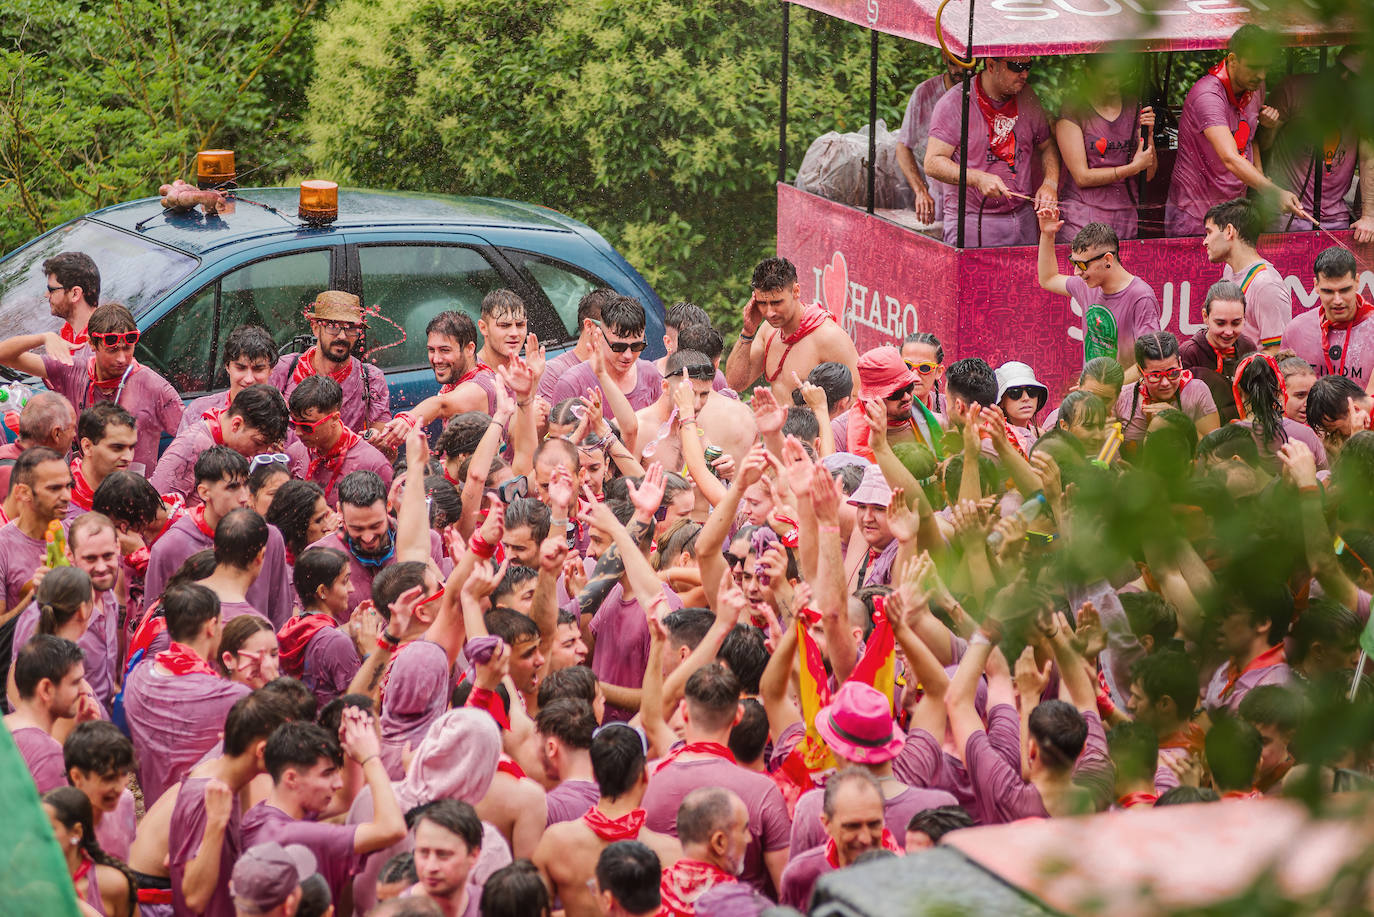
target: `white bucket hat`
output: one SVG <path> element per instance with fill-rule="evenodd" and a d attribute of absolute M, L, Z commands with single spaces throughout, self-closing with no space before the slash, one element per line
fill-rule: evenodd
<path fill-rule="evenodd" d="M 1010 361 L 999 367 L 995 373 L 998 384 L 997 403 L 1001 403 L 1008 389 L 1016 387 L 1030 387 L 1038 390 L 1037 412 L 1043 409 L 1048 399 L 1048 388 L 1036 378 L 1033 370 L 1028 364 L 1017 361 Z"/>

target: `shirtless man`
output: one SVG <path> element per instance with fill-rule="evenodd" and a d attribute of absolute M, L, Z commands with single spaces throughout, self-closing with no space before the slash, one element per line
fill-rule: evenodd
<path fill-rule="evenodd" d="M 579 819 L 550 826 L 545 832 L 532 858 L 551 891 L 563 901 L 566 917 L 597 917 L 601 914 L 596 897 L 589 887 L 602 851 L 612 842 L 637 839 L 654 850 L 665 869 L 682 856 L 681 846 L 674 838 L 642 828 L 646 815 L 640 804 L 648 784 L 644 735 L 626 724 L 616 723 L 598 729 L 590 751 L 593 770 L 601 798 L 588 813 Z"/>
<path fill-rule="evenodd" d="M 726 377 L 730 387 L 744 393 L 761 374 L 771 387 L 779 403 L 791 404 L 791 393 L 796 384 L 794 377 L 805 378 L 815 365 L 829 361 L 842 362 L 856 375 L 858 355 L 854 342 L 820 305 L 804 306 L 800 300 L 801 291 L 795 266 L 783 258 L 768 258 L 755 267 L 751 283 L 753 295 L 744 309 L 741 333 L 727 358 Z M 764 335 L 758 335 L 765 320 L 770 327 Z"/>
<path fill-rule="evenodd" d="M 681 468 L 683 464 L 681 424 L 692 422 L 680 408 L 675 418 L 676 388 L 687 384 L 692 390 L 694 419 L 700 423 L 705 441 L 719 448 L 739 464 L 752 444 L 756 430 L 752 411 L 737 400 L 713 392 L 714 367 L 706 356 L 697 352 L 679 350 L 668 358 L 662 396 L 656 402 L 637 412 L 639 436 L 636 450 L 645 465 L 652 459 L 667 468 Z M 671 416 L 673 421 L 665 432 L 662 428 Z"/>

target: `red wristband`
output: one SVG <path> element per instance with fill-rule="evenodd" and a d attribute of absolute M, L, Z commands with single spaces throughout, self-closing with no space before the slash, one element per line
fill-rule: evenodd
<path fill-rule="evenodd" d="M 490 544 L 478 533 L 474 532 L 469 541 L 469 547 L 477 557 L 484 560 L 492 558 L 495 553 L 496 547 Z"/>
<path fill-rule="evenodd" d="M 393 416 L 397 419 L 402 419 L 412 430 L 416 427 L 420 419 L 410 411 L 402 411 Z"/>

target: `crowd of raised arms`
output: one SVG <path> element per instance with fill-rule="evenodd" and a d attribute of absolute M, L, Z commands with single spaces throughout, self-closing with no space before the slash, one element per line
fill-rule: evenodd
<path fill-rule="evenodd" d="M 665 359 L 645 361 L 645 305 L 603 288 L 579 301 L 576 346 L 547 360 L 515 292 L 488 293 L 476 322 L 459 310 L 437 313 L 425 334 L 438 394 L 393 417 L 385 376 L 353 355 L 366 315 L 356 295 L 324 290 L 304 306 L 316 344 L 281 356 L 267 328 L 237 327 L 221 353 L 230 388 L 189 402 L 134 355 L 139 329 L 125 306 L 101 302 L 99 268 L 80 251 L 42 264 L 60 331 L 0 341 L 0 363 L 47 382 L 18 415 L 18 440 L 0 449 L 0 645 L 10 732 L 29 768 L 86 914 L 230 915 L 756 915 L 772 901 L 805 909 L 821 876 L 873 858 L 914 855 L 969 827 L 1172 804 L 1218 804 L 1266 794 L 1344 792 L 1367 783 L 1372 737 L 1361 727 L 1314 739 L 1304 730 L 1371 701 L 1357 647 L 1370 613 L 1374 552 L 1374 308 L 1359 293 L 1360 266 L 1350 249 L 1327 247 L 1312 265 L 1317 306 L 1296 316 L 1284 280 L 1255 250 L 1263 218 L 1242 198 L 1197 213 L 1210 257 L 1226 271 L 1206 296 L 1204 329 L 1185 341 L 1162 329 L 1152 286 L 1123 268 L 1113 227 L 1090 221 L 1072 235 L 1072 275 L 1061 274 L 1051 241 L 1063 227 L 1053 202 L 1042 202 L 1039 284 L 1083 304 L 1083 372 L 1055 408 L 1033 365 L 948 354 L 929 332 L 863 352 L 823 308 L 803 303 L 794 265 L 777 257 L 760 263 L 731 349 L 700 307 L 681 301 L 666 311 Z"/>

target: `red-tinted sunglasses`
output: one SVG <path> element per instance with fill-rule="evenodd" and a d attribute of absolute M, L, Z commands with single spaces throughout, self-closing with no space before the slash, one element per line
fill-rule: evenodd
<path fill-rule="evenodd" d="M 290 422 L 297 431 L 312 434 L 322 424 L 338 416 L 340 412 L 336 411 L 324 416 L 313 422 L 299 420 L 292 418 Z"/>
<path fill-rule="evenodd" d="M 112 348 L 128 345 L 136 345 L 140 339 L 141 333 L 137 330 L 125 332 L 95 333 L 89 333 L 90 340 L 105 347 Z"/>

